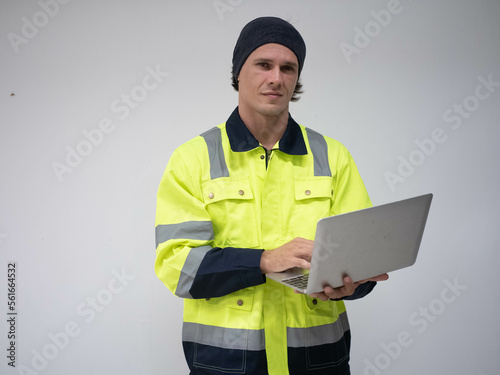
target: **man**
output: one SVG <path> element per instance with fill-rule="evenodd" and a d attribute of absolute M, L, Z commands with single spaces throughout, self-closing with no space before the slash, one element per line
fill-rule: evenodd
<path fill-rule="evenodd" d="M 266 278 L 265 274 L 294 267 L 309 268 L 316 225 L 320 218 L 369 207 L 371 203 L 351 156 L 341 144 L 295 123 L 288 111 L 290 101 L 296 100 L 301 86 L 298 80 L 304 63 L 306 47 L 298 31 L 286 21 L 272 17 L 261 17 L 244 26 L 236 45 L 233 56 L 233 85 L 239 93 L 238 106 L 225 123 L 213 128 L 176 149 L 169 162 L 158 191 L 156 226 L 157 252 L 155 267 L 156 274 L 174 294 L 185 299 L 183 334 L 183 349 L 192 374 L 349 374 L 350 329 L 342 299 L 361 298 L 370 292 L 378 280 L 384 280 L 387 275 L 357 283 L 346 277 L 344 286 L 339 288 L 325 287 L 322 293 L 303 295 Z"/>

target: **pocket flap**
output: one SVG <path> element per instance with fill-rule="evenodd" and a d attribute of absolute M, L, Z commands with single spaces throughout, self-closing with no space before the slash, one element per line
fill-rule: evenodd
<path fill-rule="evenodd" d="M 205 299 L 205 303 L 207 303 L 210 305 L 215 305 L 224 306 L 233 309 L 247 311 L 251 311 L 253 307 L 255 290 L 254 291 L 255 287 L 250 287 L 237 291 L 222 297 L 208 298 Z"/>
<path fill-rule="evenodd" d="M 323 302 L 317 298 L 313 298 L 307 295 L 304 296 L 306 303 L 306 304 L 309 310 L 315 310 L 318 308 L 322 305 L 320 302 Z"/>
<path fill-rule="evenodd" d="M 207 182 L 202 185 L 203 200 L 205 204 L 209 204 L 224 200 L 232 199 L 237 200 L 246 200 L 253 199 L 253 195 L 248 178 L 235 179 L 223 178 L 219 178 Z"/>
<path fill-rule="evenodd" d="M 332 198 L 334 193 L 333 190 L 333 183 L 331 177 L 315 177 L 313 178 L 301 178 L 295 180 L 295 200 L 301 200 L 315 198 Z"/>

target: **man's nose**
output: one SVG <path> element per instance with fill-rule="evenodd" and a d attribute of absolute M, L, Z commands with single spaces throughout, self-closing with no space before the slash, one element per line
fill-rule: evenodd
<path fill-rule="evenodd" d="M 269 84 L 280 85 L 282 82 L 282 73 L 280 67 L 276 66 L 278 67 L 274 67 L 271 71 L 270 69 L 269 74 L 268 80 Z"/>

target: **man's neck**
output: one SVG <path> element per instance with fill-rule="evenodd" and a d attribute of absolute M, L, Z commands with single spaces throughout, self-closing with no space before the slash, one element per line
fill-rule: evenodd
<path fill-rule="evenodd" d="M 240 106 L 239 109 L 239 115 L 243 122 L 252 134 L 259 142 L 263 146 L 270 151 L 274 146 L 282 137 L 286 129 L 289 115 L 288 113 L 288 109 L 277 115 L 266 115 L 253 111 L 247 111 Z"/>

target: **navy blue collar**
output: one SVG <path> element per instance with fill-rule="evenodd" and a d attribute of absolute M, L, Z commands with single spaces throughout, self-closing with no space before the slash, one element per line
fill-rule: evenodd
<path fill-rule="evenodd" d="M 237 152 L 245 152 L 256 148 L 260 146 L 258 141 L 247 128 L 240 116 L 237 107 L 230 116 L 226 123 L 226 130 L 232 151 Z M 307 150 L 300 126 L 296 123 L 289 114 L 286 130 L 279 142 L 279 150 L 291 155 L 303 155 L 307 154 Z"/>

